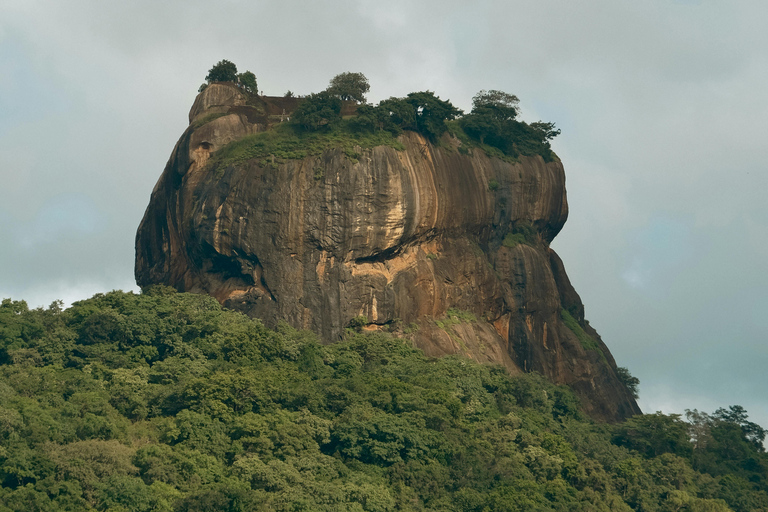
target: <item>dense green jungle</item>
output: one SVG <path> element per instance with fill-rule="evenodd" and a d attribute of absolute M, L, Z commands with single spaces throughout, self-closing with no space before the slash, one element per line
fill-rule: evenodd
<path fill-rule="evenodd" d="M 473 511 L 768 511 L 768 458 L 762 446 L 765 431 L 750 421 L 739 405 L 707 414 L 692 410 L 686 417 L 648 413 L 615 425 L 597 424 L 584 416 L 573 393 L 534 374 L 511 377 L 500 367 L 484 366 L 460 357 L 428 358 L 405 341 L 384 333 L 366 333 L 350 328 L 342 341 L 324 346 L 314 334 L 284 326 L 269 330 L 258 320 L 224 309 L 209 296 L 177 293 L 166 287 L 149 287 L 140 294 L 113 291 L 80 301 L 65 310 L 59 302 L 47 308 L 29 309 L 24 301 L 3 300 L 0 306 L 0 511 Z"/>

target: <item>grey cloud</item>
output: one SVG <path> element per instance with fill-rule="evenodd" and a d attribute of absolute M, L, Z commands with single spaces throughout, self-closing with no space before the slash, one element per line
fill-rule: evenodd
<path fill-rule="evenodd" d="M 352 1 L 335 2 L 149 1 L 122 2 L 24 0 L 4 3 L 0 20 L 0 214 L 0 292 L 48 305 L 53 299 L 132 286 L 133 238 L 153 186 L 186 122 L 187 113 L 209 66 L 224 57 L 257 74 L 260 88 L 270 94 L 321 91 L 336 72 L 363 71 L 372 83 L 372 101 L 428 88 L 467 110 L 476 91 L 495 87 L 520 96 L 525 120 L 554 120 L 564 131 L 553 143 L 566 168 L 572 217 L 554 243 L 586 305 L 587 315 L 620 361 L 641 379 L 642 405 L 647 409 L 713 408 L 739 402 L 768 427 L 768 404 L 762 396 L 768 360 L 768 332 L 763 320 L 768 286 L 764 264 L 768 251 L 768 173 L 764 172 L 765 135 L 768 131 L 768 33 L 761 26 L 766 8 L 759 2 L 648 1 L 640 2 L 542 0 L 458 2 Z"/>

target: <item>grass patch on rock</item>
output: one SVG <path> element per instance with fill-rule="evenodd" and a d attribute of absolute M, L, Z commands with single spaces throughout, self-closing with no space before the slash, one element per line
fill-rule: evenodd
<path fill-rule="evenodd" d="M 405 150 L 404 145 L 388 131 L 366 132 L 353 131 L 347 121 L 342 121 L 339 126 L 327 131 L 322 130 L 310 132 L 300 130 L 290 123 L 281 123 L 266 131 L 253 134 L 227 144 L 213 154 L 208 164 L 213 167 L 225 167 L 239 164 L 251 160 L 259 160 L 265 165 L 281 163 L 290 160 L 299 160 L 311 156 L 317 156 L 328 150 L 339 148 L 355 164 L 361 156 L 358 150 L 372 148 L 378 146 L 388 146 L 398 150 Z"/>
<path fill-rule="evenodd" d="M 561 318 L 565 324 L 576 336 L 582 346 L 586 350 L 594 351 L 598 352 L 602 359 L 607 365 L 607 360 L 602 350 L 596 340 L 593 339 L 590 335 L 586 333 L 576 319 L 565 309 L 561 307 L 560 314 Z"/>

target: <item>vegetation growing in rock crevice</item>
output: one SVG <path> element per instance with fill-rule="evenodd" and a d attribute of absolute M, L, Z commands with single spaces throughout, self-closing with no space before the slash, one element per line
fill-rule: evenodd
<path fill-rule="evenodd" d="M 625 385 L 635 399 L 639 398 L 638 387 L 640 383 L 638 378 L 631 375 L 630 371 L 625 367 L 618 367 L 616 372 L 620 382 Z"/>
<path fill-rule="evenodd" d="M 509 248 L 513 248 L 520 244 L 535 246 L 539 240 L 538 230 L 529 222 L 517 222 L 512 228 L 511 232 L 506 233 L 502 241 L 502 246 Z"/>
<path fill-rule="evenodd" d="M 215 112 L 213 113 L 207 114 L 195 120 L 191 125 L 191 129 L 196 129 L 214 120 L 225 116 L 229 114 L 221 112 Z"/>
<path fill-rule="evenodd" d="M 502 370 L 457 357 L 430 359 L 395 337 L 352 333 L 340 343 L 322 347 L 314 335 L 282 326 L 274 331 L 243 315 L 222 309 L 213 298 L 155 287 L 140 295 L 115 291 L 78 302 L 65 311 L 56 303 L 47 309 L 29 310 L 23 301 L 4 300 L 0 306 L 0 511 L 57 510 L 199 511 L 206 510 L 420 511 L 631 510 L 748 511 L 768 508 L 768 459 L 761 445 L 765 434 L 748 421 L 742 407 L 691 416 L 688 423 L 676 415 L 646 414 L 612 427 L 585 420 L 572 393 L 532 374 L 511 378 Z"/>

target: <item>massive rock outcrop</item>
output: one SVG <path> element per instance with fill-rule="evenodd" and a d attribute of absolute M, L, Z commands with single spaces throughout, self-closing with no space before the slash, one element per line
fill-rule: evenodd
<path fill-rule="evenodd" d="M 585 410 L 596 418 L 612 421 L 640 412 L 633 398 L 617 377 L 616 364 L 597 333 L 585 322 L 583 304 L 567 278 L 562 262 L 549 245 L 567 219 L 565 176 L 560 161 L 546 162 L 540 157 L 524 157 L 512 164 L 477 151 L 458 150 L 459 142 L 446 137 L 438 148 L 416 133 L 407 132 L 400 137 L 404 150 L 383 146 L 358 150 L 353 160 L 341 149 L 332 149 L 316 156 L 274 164 L 254 159 L 224 166 L 210 163 L 209 156 L 231 141 L 262 130 L 286 107 L 267 100 L 251 105 L 235 87 L 214 83 L 198 96 L 190 114 L 190 126 L 182 136 L 154 190 L 136 239 L 136 277 L 139 285 L 168 284 L 182 291 L 212 294 L 224 305 L 273 324 L 281 320 L 319 333 L 324 342 L 336 341 L 351 324 L 398 333 L 432 356 L 461 354 L 479 361 L 504 365 L 510 372 L 537 371 L 553 381 L 571 386 L 581 398 Z"/>

